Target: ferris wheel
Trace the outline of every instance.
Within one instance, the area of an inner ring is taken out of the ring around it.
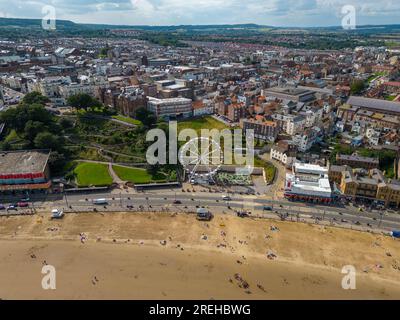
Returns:
[[[213,180],[213,177],[217,172],[221,166],[223,161],[223,154],[220,145],[215,140],[205,137],[198,138],[194,138],[190,140],[180,149],[178,157],[180,162],[189,176],[189,180],[191,181],[197,178],[209,179]]]

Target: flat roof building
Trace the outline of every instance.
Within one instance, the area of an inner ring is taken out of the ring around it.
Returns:
[[[174,98],[160,99],[149,97],[147,105],[148,110],[152,112],[159,118],[187,118],[192,116],[193,114],[192,100],[185,98]]]
[[[285,193],[285,197],[290,198],[296,198],[303,199],[309,201],[320,201],[331,200],[332,196],[332,192],[328,177],[327,176],[315,178],[300,176],[293,174],[286,174]]]
[[[328,174],[328,168],[320,166],[315,164],[311,164],[305,163],[296,162],[293,166],[293,172],[299,174],[305,174],[320,175],[324,175]]]
[[[331,186],[328,177],[328,168],[317,165],[295,162],[293,165],[293,173],[286,173],[285,190],[285,197],[290,200],[299,200],[301,201],[327,203],[333,201],[333,196]]]
[[[353,107],[365,109],[370,111],[383,113],[393,115],[400,116],[400,103],[396,102],[378,99],[369,98],[354,96],[350,96],[347,102],[347,104]]]
[[[307,102],[315,100],[315,97],[314,92],[305,89],[301,89],[293,87],[272,87],[274,88],[266,89],[263,91],[263,95],[268,97],[272,97],[284,100],[289,100],[299,102]]]
[[[50,188],[51,184],[50,179],[50,172],[48,166],[50,151],[46,150],[37,150],[33,151],[14,151],[0,152],[0,191],[14,191],[23,190],[46,189]]]

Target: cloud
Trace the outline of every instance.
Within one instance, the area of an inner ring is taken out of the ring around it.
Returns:
[[[396,0],[256,0],[120,0],[15,0],[11,6],[9,0],[0,0],[0,14],[9,17],[42,18],[41,9],[44,5],[52,5],[56,8],[57,18],[62,19],[69,19],[76,22],[91,23],[168,25],[189,24],[255,23],[280,26],[314,26],[341,25],[341,8],[345,5],[354,5],[356,9],[357,19],[361,24],[375,24],[398,23],[400,16],[400,1]]]

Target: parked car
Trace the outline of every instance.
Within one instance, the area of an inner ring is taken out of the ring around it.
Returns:
[[[231,197],[225,195],[221,198],[225,201],[231,201]]]
[[[183,203],[179,200],[175,200],[174,202],[173,200],[173,204],[179,204]]]
[[[0,210],[5,210],[6,208],[4,205],[0,204]]]
[[[22,207],[21,208],[25,207],[29,207],[29,203],[25,202],[19,202],[18,205],[18,207]]]
[[[201,208],[197,209],[197,214],[196,219],[200,221],[209,221],[211,220],[213,216],[211,212],[204,208]]]
[[[246,212],[237,212],[237,216],[242,218],[249,217],[249,214]]]
[[[265,206],[264,205],[263,210],[268,211],[272,211],[272,207],[270,206]]]
[[[10,210],[18,210],[16,205],[12,204],[7,207],[7,211]]]

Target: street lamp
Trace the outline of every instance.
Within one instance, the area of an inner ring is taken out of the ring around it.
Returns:
[[[62,188],[66,204],[67,208],[69,208],[69,206],[66,192],[64,186],[64,184],[61,184],[60,187]]]
[[[379,220],[378,228],[380,228],[382,222],[383,214],[384,213],[380,212],[380,222]]]

